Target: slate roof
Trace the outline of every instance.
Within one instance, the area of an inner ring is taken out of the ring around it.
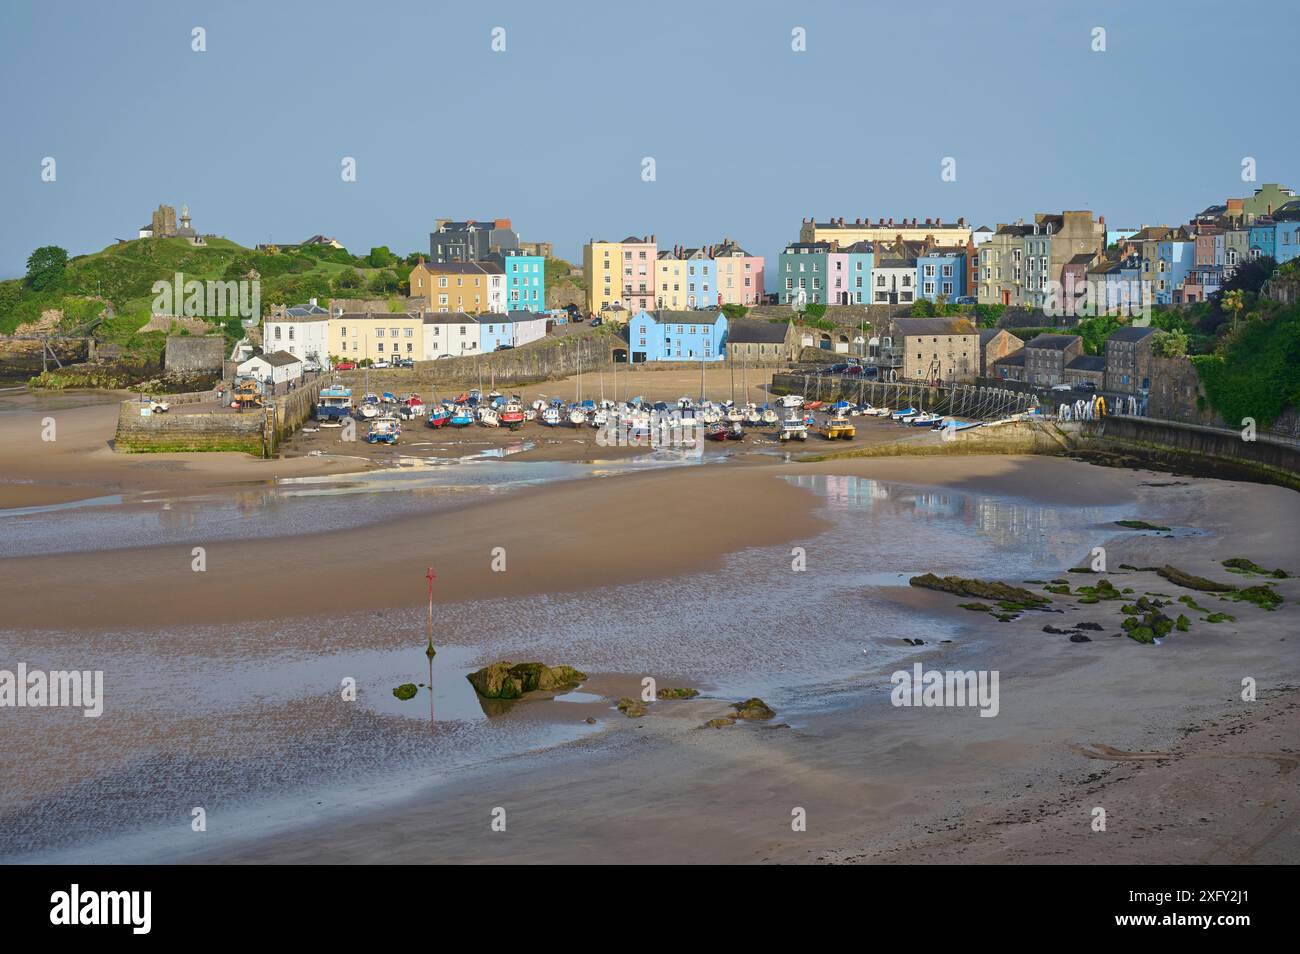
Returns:
[[[930,335],[975,335],[978,329],[965,317],[933,317],[929,318],[895,318],[895,327],[904,337]]]
[[[1066,370],[1104,372],[1105,368],[1105,358],[1100,356],[1081,355],[1070,361],[1066,366]]]
[[[1156,329],[1150,326],[1140,327],[1130,325],[1113,331],[1108,337],[1108,341],[1112,340],[1122,342],[1137,342],[1142,340],[1148,336],[1155,333]]]
[[[1054,350],[1063,350],[1076,342],[1081,341],[1080,336],[1060,334],[1041,334],[1025,344],[1027,348]]]
[[[470,324],[477,323],[478,319],[464,312],[426,312],[423,317],[423,324]]]
[[[994,366],[1018,366],[1023,367],[1025,363],[1025,354],[1023,348],[1011,355],[1001,358],[994,362]]]
[[[768,344],[784,344],[788,328],[787,323],[777,323],[748,319],[739,319],[729,324],[727,332],[728,344],[747,344],[751,343]]]
[[[301,363],[301,359],[285,351],[279,351],[268,354],[254,355],[272,366],[281,367],[296,363]]]

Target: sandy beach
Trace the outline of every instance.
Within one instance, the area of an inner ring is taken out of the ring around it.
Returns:
[[[603,472],[572,445],[551,462],[563,469],[499,493],[361,494],[342,498],[366,517],[358,526],[288,533],[264,506],[237,518],[238,536],[212,542],[180,533],[166,543],[19,555],[0,560],[7,614],[0,640],[5,659],[104,669],[121,685],[98,721],[63,712],[4,711],[0,819],[21,833],[0,848],[12,860],[158,860],[188,862],[1294,862],[1300,859],[1294,798],[1300,676],[1295,579],[1277,580],[1278,610],[1193,596],[1234,616],[1145,646],[1120,635],[1122,600],[1086,606],[1068,598],[1008,622],[958,608],[961,598],[906,586],[906,574],[932,568],[1010,582],[1057,578],[1105,546],[1109,580],[1138,594],[1189,594],[1141,567],[1166,565],[1236,583],[1219,562],[1234,556],[1300,571],[1300,549],[1284,528],[1300,519],[1300,497],[1284,489],[1016,456],[795,462],[757,448],[700,464]],[[35,404],[0,415],[8,508],[122,491],[227,496],[285,477],[346,481],[357,468],[315,456],[278,460],[116,457],[109,448],[114,403],[60,409],[57,452],[24,442],[44,411]],[[455,671],[523,652],[590,673],[576,699],[525,701],[484,720]],[[357,711],[337,704],[338,673],[359,673],[380,697],[422,642],[425,566],[436,565],[437,699],[435,732],[390,701]],[[926,668],[999,671],[1002,697],[996,719],[968,709],[891,706],[890,673],[919,661]],[[111,848],[125,828],[70,842],[53,831],[77,798],[131,790],[136,777],[159,791],[134,795],[176,822]],[[648,675],[703,691],[697,699],[651,702],[645,715],[629,719],[611,706]],[[779,702],[773,720],[701,729],[757,691]],[[230,813],[213,810],[208,837],[187,837],[188,806],[219,801]],[[1042,631],[1083,621],[1098,625],[1086,643]],[[1117,518],[1157,520],[1175,532],[1126,532]],[[473,465],[496,477],[522,465],[515,456]],[[788,584],[793,546],[805,549],[809,572]],[[330,787],[349,761],[362,766],[357,785]],[[31,750],[45,753],[42,773],[25,772]],[[205,546],[206,570],[192,569],[191,546]],[[506,573],[491,569],[495,546],[509,555]],[[1241,700],[1243,678],[1257,682],[1256,701]],[[506,831],[490,828],[494,808],[506,809]],[[643,593],[663,593],[675,605],[644,603]],[[1095,808],[1105,809],[1106,831],[1092,830]],[[806,831],[791,830],[795,810],[806,813]],[[107,509],[143,508],[139,497]]]

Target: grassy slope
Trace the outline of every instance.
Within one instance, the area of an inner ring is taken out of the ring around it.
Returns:
[[[216,237],[199,249],[180,239],[144,239],[109,246],[103,250],[71,259],[59,291],[34,293],[19,279],[0,282],[0,334],[11,333],[18,325],[37,320],[45,309],[60,308],[65,311],[65,327],[74,327],[102,313],[106,303],[112,303],[115,315],[96,331],[101,340],[120,344],[137,353],[160,353],[164,337],[161,333],[139,334],[139,329],[150,319],[154,282],[171,281],[176,271],[184,274],[186,280],[239,280],[255,269],[262,280],[261,296],[264,308],[274,302],[294,303],[313,297],[328,299],[334,293],[369,297],[367,289],[339,291],[334,284],[340,275],[355,269],[367,280],[382,270],[367,268],[342,250],[259,252]],[[228,335],[237,333],[238,321],[229,322]]]

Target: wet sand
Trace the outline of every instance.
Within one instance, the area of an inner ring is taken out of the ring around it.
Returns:
[[[602,736],[481,768],[391,807],[233,847],[174,855],[172,859],[199,862],[674,862],[1295,863],[1300,857],[1295,794],[1300,668],[1294,633],[1300,584],[1279,582],[1288,604],[1274,613],[1232,603],[1237,625],[1199,626],[1153,647],[1109,635],[1119,628],[1118,602],[1068,609],[1069,617],[1102,621],[1106,630],[1082,645],[1040,632],[1046,615],[1030,613],[1011,623],[971,623],[988,637],[974,646],[933,646],[920,653],[928,668],[999,668],[1003,678],[1000,716],[982,720],[973,710],[893,708],[887,702],[888,670],[864,672],[858,701],[830,713],[716,730],[698,728],[704,720],[727,713],[726,699],[655,703],[643,719],[617,720]],[[835,468],[890,469],[939,480],[1069,495],[1066,474],[1078,474],[1077,492],[1098,495],[1126,485],[1136,513],[1162,513],[1211,532],[1197,539],[1125,534],[1107,543],[1110,564],[1162,562],[1223,578],[1216,561],[1242,553],[1295,568],[1298,548],[1273,530],[1300,517],[1300,496],[1278,488],[1254,488],[1248,497],[1217,481],[1170,482],[1158,474],[1106,471],[1065,461],[953,459],[937,474],[931,461],[841,462]],[[1170,585],[1153,574],[1112,571],[1107,577],[1134,590],[1169,592]],[[1259,680],[1258,702],[1240,700],[1242,677]],[[490,831],[491,811],[507,808],[507,832]],[[807,832],[791,831],[791,812],[800,807],[808,814]],[[1091,828],[1098,807],[1106,810],[1106,831]],[[957,599],[925,593],[920,598],[948,606]]]
[[[973,709],[894,709],[887,701],[889,664],[846,672],[839,705],[826,712],[708,731],[700,723],[726,713],[731,696],[656,703],[638,720],[601,710],[598,728],[574,740],[453,772],[393,804],[358,800],[298,814],[296,827],[240,844],[167,850],[156,857],[174,861],[377,862],[426,861],[602,862],[749,861],[1300,861],[1293,794],[1300,662],[1295,635],[1300,585],[1284,579],[1285,605],[1275,613],[1232,603],[1238,623],[1196,627],[1153,647],[1110,636],[1120,623],[1119,602],[1066,611],[1105,626],[1083,645],[1041,631],[1063,617],[1029,613],[1007,624],[955,609],[956,597],[908,589],[898,597],[927,619],[960,619],[972,638],[924,646],[916,655],[932,668],[997,668],[1003,678],[1000,716],[982,720]],[[1221,559],[1239,556],[1300,571],[1300,550],[1287,532],[1300,518],[1300,496],[1283,489],[1109,469],[1042,457],[887,458],[799,464],[747,454],[723,463],[549,484],[422,515],[405,515],[335,532],[210,544],[205,573],[192,572],[190,546],[158,546],[0,560],[10,651],[45,651],[53,640],[211,666],[227,655],[270,651],[220,625],[421,607],[426,564],[438,566],[437,592],[463,599],[569,593],[660,578],[684,584],[739,550],[768,547],[787,560],[791,543],[812,544],[828,525],[822,499],[784,478],[810,474],[854,476],[1081,506],[1125,505],[1134,516],[1199,528],[1199,537],[1097,532],[1112,567],[1166,563],[1222,580]],[[293,467],[301,462],[179,461],[165,470],[99,457],[86,445],[102,438],[102,407],[60,412],[60,434],[82,435],[57,454],[6,451],[33,482],[65,478],[86,489],[109,476],[119,486],[146,486],[155,474],[184,490],[247,480],[263,466]],[[148,751],[169,751],[212,724],[152,725]],[[75,766],[78,745],[113,748],[111,722],[94,734],[61,734],[57,748]],[[1115,584],[1170,594],[1171,585],[1151,574],[1111,571]],[[632,674],[594,673],[592,690],[611,697],[636,686]],[[276,708],[255,713],[267,746],[301,743],[275,734]],[[4,731],[5,749],[18,755],[34,736]],[[1106,834],[1090,831],[1091,810],[1101,805],[1110,818]],[[1239,701],[1244,676],[1259,681],[1260,702]],[[507,547],[509,572],[490,571],[494,546]],[[507,832],[490,831],[491,809],[507,808]],[[30,414],[0,419],[0,428],[34,428]],[[790,830],[794,808],[807,809],[808,831]],[[148,712],[129,718],[128,732],[149,725]],[[838,626],[843,609],[828,603],[821,611]],[[322,712],[320,744],[328,751],[330,723]],[[764,655],[764,633],[754,632],[754,654]],[[52,771],[45,792],[57,792],[61,776]],[[322,651],[343,637],[322,633]],[[218,624],[198,633],[173,627]],[[518,720],[543,711],[519,707]]]

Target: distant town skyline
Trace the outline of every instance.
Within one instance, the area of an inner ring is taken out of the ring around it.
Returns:
[[[830,2],[798,7],[771,2],[657,3],[652,18],[639,8],[570,4],[563,11],[515,2],[485,8],[399,3],[366,12],[338,2],[193,6],[148,1],[115,8],[78,2],[53,9],[22,0],[0,11],[0,71],[11,96],[9,135],[0,156],[0,277],[20,277],[32,248],[53,243],[78,256],[132,237],[160,203],[189,207],[196,229],[249,245],[332,235],[357,254],[382,244],[401,254],[427,249],[435,218],[510,218],[519,233],[577,264],[586,241],[653,232],[666,244],[703,245],[729,237],[772,262],[805,217],[932,217],[994,227],[1043,210],[1090,209],[1115,227],[1181,223],[1198,210],[1272,181],[1296,187],[1297,129],[1286,120],[1292,70],[1284,57],[1252,56],[1262,21],[1276,50],[1300,41],[1300,20],[1284,2],[1257,3],[1245,11],[1205,0],[1137,5],[1008,3],[991,13],[951,1],[908,7]],[[1234,51],[1207,72],[1203,51]],[[1255,181],[1242,181],[1244,160],[1254,163]],[[341,174],[347,159],[355,160],[355,182]]]

